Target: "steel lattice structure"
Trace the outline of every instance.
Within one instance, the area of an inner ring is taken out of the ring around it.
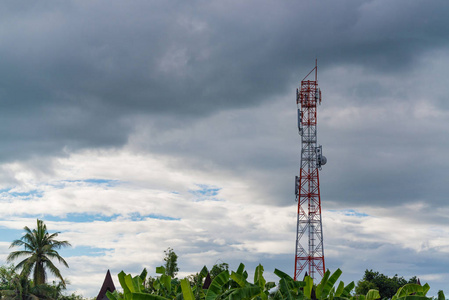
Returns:
[[[302,80],[300,90],[297,89],[298,121],[299,134],[301,135],[301,155],[300,172],[295,181],[296,188],[295,189],[296,199],[298,203],[297,220],[297,227],[294,280],[297,280],[304,269],[306,269],[310,277],[314,278],[317,272],[323,277],[325,269],[321,209],[319,171],[326,162],[326,158],[322,154],[322,146],[317,146],[317,104],[321,104],[321,92],[318,87],[317,76],[317,64],[314,69]],[[315,70],[315,80],[305,80]]]

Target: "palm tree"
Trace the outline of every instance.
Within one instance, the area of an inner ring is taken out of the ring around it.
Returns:
[[[33,277],[34,285],[40,285],[46,283],[46,268],[61,281],[65,287],[65,282],[58,268],[52,263],[51,259],[57,259],[61,263],[68,268],[69,267],[67,263],[59,254],[55,249],[59,249],[63,247],[71,246],[68,241],[59,241],[55,240],[59,233],[59,232],[51,234],[48,233],[46,226],[42,220],[37,219],[37,229],[30,230],[27,226],[24,227],[25,233],[21,238],[12,242],[10,248],[17,246],[23,246],[25,250],[11,252],[7,257],[7,261],[10,262],[20,257],[27,256],[25,259],[16,265],[15,269],[22,268],[21,275],[28,277],[33,270]]]

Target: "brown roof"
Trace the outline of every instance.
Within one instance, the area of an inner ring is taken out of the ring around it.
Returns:
[[[105,279],[98,295],[96,299],[97,300],[108,300],[107,295],[106,297],[106,293],[109,289],[110,292],[114,292],[115,290],[116,289],[114,284],[109,270],[108,270],[106,274]]]

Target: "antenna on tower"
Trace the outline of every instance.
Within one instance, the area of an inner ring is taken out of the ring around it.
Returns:
[[[295,196],[298,203],[296,244],[295,259],[295,268],[294,279],[297,280],[303,270],[307,268],[308,273],[311,278],[315,278],[315,274],[324,275],[325,269],[322,225],[321,212],[321,205],[319,171],[327,161],[326,157],[322,155],[322,146],[317,144],[317,103],[321,104],[321,92],[318,87],[317,76],[317,59],[315,60],[315,66],[306,76],[301,82],[301,87],[296,93],[298,112],[298,126],[301,137],[301,159],[299,176],[296,176],[295,183]],[[315,70],[315,80],[305,80]]]

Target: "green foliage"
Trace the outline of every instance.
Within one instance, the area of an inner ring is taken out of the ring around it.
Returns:
[[[229,265],[226,263],[223,262],[219,264],[215,264],[209,272],[212,280],[218,275],[224,271],[229,271]]]
[[[194,276],[180,280],[174,279],[167,275],[165,267],[157,267],[155,272],[161,275],[153,280],[153,289],[149,289],[144,286],[146,271],[142,272],[141,276],[132,277],[130,274],[126,275],[123,271],[118,275],[120,284],[123,289],[123,296],[116,291],[114,293],[108,292],[107,295],[110,300],[152,299],[186,299],[188,300],[201,299],[213,300],[218,299],[254,299],[267,300],[269,295],[269,290],[275,286],[274,282],[266,282],[263,273],[263,268],[260,264],[256,269],[253,283],[247,282],[248,274],[244,269],[245,267],[242,263],[236,271],[230,274],[227,269],[215,276],[207,290],[203,290],[202,285],[202,279],[206,277],[207,273],[207,268],[205,267],[198,273]],[[194,280],[188,280],[194,277]]]
[[[277,269],[273,272],[280,278],[277,286],[272,282],[267,282],[263,274],[265,269],[260,264],[256,267],[253,283],[248,281],[248,274],[244,265],[240,264],[236,271],[224,270],[214,277],[208,289],[203,289],[203,280],[207,274],[206,266],[200,272],[181,280],[173,279],[167,275],[165,267],[159,267],[155,270],[160,276],[152,280],[154,289],[150,291],[144,287],[145,278],[147,274],[146,270],[139,276],[126,275],[123,271],[119,274],[119,280],[124,292],[122,296],[116,292],[107,294],[110,300],[158,299],[211,300],[232,299],[239,300],[266,300],[271,299],[282,300],[286,299],[297,300],[376,300],[382,297],[377,289],[370,289],[365,293],[360,293],[356,295],[352,295],[355,285],[353,281],[346,286],[343,281],[338,282],[342,272],[339,268],[334,272],[326,271],[321,281],[315,285],[311,277],[306,276],[303,281],[296,281],[287,274]],[[428,283],[422,286],[410,283],[399,288],[390,300],[432,300],[425,295],[429,289]],[[444,300],[444,294],[441,290],[438,294],[438,300]],[[272,289],[276,286],[275,291],[270,293]]]
[[[169,247],[168,249],[164,251],[165,255],[164,262],[165,260],[165,265],[166,275],[167,275],[173,278],[177,276],[176,275],[179,270],[177,263],[178,256],[177,255],[173,250],[173,249]]]
[[[313,281],[304,282],[298,281],[294,281],[292,277],[285,273],[277,269],[273,272],[280,278],[278,285],[278,290],[273,296],[273,298],[278,299],[304,299],[305,297],[303,290],[308,289],[312,290],[313,286]],[[311,286],[305,286],[310,282]]]
[[[229,280],[230,276],[228,271],[226,270],[221,273],[214,278],[206,293],[205,298],[207,300],[212,300],[217,299],[217,298],[224,290],[223,288],[226,286]]]
[[[369,290],[365,297],[366,300],[373,300],[378,299],[380,298],[380,294],[378,290],[372,289],[370,290]]]
[[[73,293],[70,295],[64,295],[63,292],[65,290],[65,286],[61,282],[49,284],[44,284],[36,285],[30,280],[27,277],[16,274],[11,280],[8,284],[9,288],[0,291],[1,299],[41,299],[64,300],[80,300],[85,299],[81,296]]]
[[[156,298],[152,295],[144,293],[144,288],[143,281],[141,276],[136,276],[132,278],[130,274],[126,275],[123,271],[118,274],[119,282],[123,289],[123,294],[118,294],[117,290],[112,293],[109,291],[107,291],[107,297],[111,300],[122,300],[143,299],[141,300],[150,299],[160,299]],[[142,276],[143,273],[146,277],[146,272],[142,272]],[[161,298],[164,299],[166,298]]]
[[[378,272],[374,272],[373,270],[366,270],[363,279],[358,282],[355,290],[357,295],[362,295],[367,294],[370,289],[377,289],[379,292],[382,299],[386,298],[391,299],[400,288],[408,283],[416,284],[417,280],[416,276],[412,277],[408,281],[402,277],[398,277],[397,274],[392,277],[391,278],[385,275]]]
[[[400,287],[394,296],[390,299],[393,300],[409,300],[413,299],[417,300],[422,299],[429,299],[425,296],[430,288],[430,287],[426,282],[426,284],[422,286],[414,283],[410,283]]]
[[[19,274],[16,274],[14,265],[10,265],[4,266],[0,266],[0,290],[8,290],[12,289],[12,285],[13,279]]]
[[[205,294],[203,288],[204,280],[207,276],[208,274],[208,270],[206,266],[204,266],[200,272],[195,274],[189,275],[189,276],[185,278],[188,280],[191,287],[192,292],[194,295],[194,299],[204,299]]]
[[[338,268],[332,275],[329,270],[326,271],[321,281],[318,285],[314,285],[312,277],[305,276],[304,281],[295,281],[287,274],[276,269],[274,273],[280,278],[278,289],[273,298],[278,299],[297,299],[330,300],[337,299],[341,300],[346,299],[352,299],[351,292],[355,286],[354,281],[345,286],[341,280],[337,287],[334,286],[343,272]]]
[[[195,298],[195,297],[191,288],[190,283],[187,278],[180,280],[181,288],[184,300],[194,300]]]
[[[33,282],[37,285],[45,284],[46,280],[46,270],[48,270],[65,284],[64,280],[58,268],[53,264],[52,259],[56,259],[65,266],[68,267],[67,263],[59,254],[56,250],[65,247],[70,246],[70,243],[66,241],[58,241],[54,238],[58,237],[59,232],[51,234],[48,233],[46,226],[42,220],[37,219],[37,225],[36,229],[31,230],[26,226],[24,227],[25,233],[21,238],[12,242],[10,248],[16,246],[23,247],[25,250],[11,252],[7,257],[7,261],[11,262],[20,257],[28,257],[18,263],[15,269],[22,269],[21,275],[28,277],[32,271],[33,273]]]
[[[357,295],[362,295],[366,294],[369,290],[376,289],[377,289],[377,287],[375,283],[367,280],[362,280],[358,281],[355,291]]]

